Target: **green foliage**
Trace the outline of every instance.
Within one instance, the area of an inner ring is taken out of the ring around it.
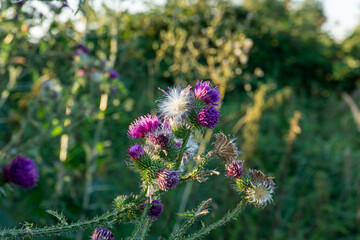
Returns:
[[[223,95],[222,119],[219,128],[234,135],[248,167],[260,168],[276,177],[277,193],[273,209],[248,209],[245,217],[209,234],[208,239],[293,239],[359,239],[359,197],[360,165],[359,136],[349,110],[339,97],[342,91],[354,91],[360,84],[360,71],[359,26],[344,42],[338,43],[322,30],[325,18],[321,4],[317,1],[307,0],[295,7],[296,1],[247,0],[240,6],[227,1],[169,1],[165,6],[143,13],[116,12],[105,7],[103,12],[98,12],[85,2],[74,12],[83,13],[88,26],[84,33],[78,31],[73,20],[62,22],[52,19],[47,32],[41,40],[34,40],[29,30],[46,19],[35,7],[21,8],[8,1],[1,2],[0,25],[0,163],[5,164],[19,152],[35,159],[41,172],[40,181],[35,189],[28,191],[6,185],[0,189],[1,197],[0,225],[7,228],[15,227],[17,222],[29,221],[41,225],[49,224],[46,209],[62,209],[69,220],[64,222],[58,212],[52,212],[56,219],[50,219],[50,224],[61,224],[71,232],[63,239],[75,239],[75,233],[71,233],[78,223],[64,223],[75,221],[80,214],[89,219],[110,208],[114,196],[135,192],[140,179],[126,169],[127,149],[130,143],[126,136],[127,125],[138,115],[147,113],[154,107],[152,101],[159,93],[157,86],[193,83],[199,79],[208,79],[218,86]],[[215,180],[209,179],[211,187],[200,187],[195,183],[186,208],[195,209],[198,203],[215,191],[220,192],[211,205],[211,216],[218,219],[237,203],[237,194],[227,186],[226,179],[220,177]],[[183,192],[181,186],[163,200],[167,207],[149,235],[152,240],[157,236],[169,236],[172,230],[167,227],[177,220],[168,217],[175,212],[181,200],[175,195]],[[90,76],[77,76],[79,70],[85,66],[95,72],[101,69],[100,59],[107,59],[110,65],[121,74],[119,79],[111,80],[105,77],[96,82],[90,81]],[[72,54],[77,43],[83,43],[89,48],[91,61],[76,62]],[[140,215],[140,211],[124,211],[124,215],[118,215],[119,221],[130,222]],[[67,155],[65,161],[60,161],[61,143],[68,136]],[[115,208],[122,211],[128,202],[127,196],[115,199]],[[194,172],[204,163],[200,160],[190,178],[202,181],[203,171]],[[98,109],[102,94],[108,94],[106,111]],[[133,229],[121,225],[113,232],[127,235]],[[186,231],[196,231],[210,220],[204,220]],[[293,127],[290,121],[298,110],[302,115]],[[186,138],[187,129],[179,128],[177,138]],[[37,230],[29,226],[17,230],[26,236],[28,229]],[[55,15],[65,10],[56,6],[51,10]],[[174,158],[179,165],[184,147]],[[89,200],[88,207],[82,208],[85,194]],[[291,142],[290,133],[295,129],[300,129]],[[52,88],[45,88],[47,80],[51,80]],[[352,95],[358,104],[359,98],[356,92]],[[211,170],[217,159],[207,165]],[[93,222],[81,227],[94,227]],[[85,189],[86,182],[90,182],[89,190]],[[50,228],[44,234],[51,233],[54,229]],[[92,180],[88,181],[86,176],[92,176]]]

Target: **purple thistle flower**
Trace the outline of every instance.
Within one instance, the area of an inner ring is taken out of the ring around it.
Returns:
[[[201,126],[210,128],[212,129],[219,123],[219,119],[221,115],[217,109],[216,109],[212,106],[208,107],[206,107],[201,110],[198,114],[198,122]]]
[[[4,172],[5,180],[19,186],[23,187],[24,189],[33,188],[38,180],[39,176],[37,167],[35,163],[32,159],[24,157],[20,154],[18,154],[9,164],[4,167]]]
[[[237,160],[235,160],[229,164],[226,165],[226,169],[227,173],[226,176],[230,177],[239,178],[243,175],[243,161]]]
[[[150,218],[158,218],[160,216],[163,209],[163,207],[160,201],[156,200],[153,200],[151,203],[151,204],[150,208],[149,208],[147,213]]]
[[[113,79],[119,78],[119,75],[117,71],[113,69],[110,69],[109,72],[109,76],[112,80]]]
[[[179,181],[179,176],[178,172],[171,169],[161,169],[157,174],[157,181],[159,186],[162,190],[166,191],[170,189],[175,188],[177,184]]]
[[[83,54],[89,54],[90,52],[88,48],[84,46],[86,45],[83,44],[78,44],[76,47],[75,51],[74,51],[73,55],[76,56]]]
[[[144,138],[146,134],[151,132],[157,129],[159,125],[159,120],[157,116],[147,114],[149,115],[143,116],[142,116],[133,122],[129,127],[128,133],[128,137],[133,139],[138,138]]]
[[[23,6],[25,2],[24,1],[20,1],[16,3],[18,5],[16,6],[22,7]]]
[[[92,235],[92,236],[91,240],[115,240],[114,235],[111,231],[106,228],[103,227],[101,228],[96,229]]]
[[[155,135],[151,134],[149,137],[149,139],[153,144],[158,145],[162,148],[166,148],[169,142],[169,138],[164,134],[158,134],[160,135],[153,134]]]
[[[218,105],[218,103],[220,100],[220,92],[218,88],[216,87],[212,88],[209,81],[205,81],[204,83],[201,79],[201,81],[197,81],[197,82],[194,89],[195,97],[203,101],[207,104],[214,105]]]
[[[132,146],[128,149],[128,152],[130,156],[133,160],[137,160],[145,153],[141,145],[137,144],[136,144]]]

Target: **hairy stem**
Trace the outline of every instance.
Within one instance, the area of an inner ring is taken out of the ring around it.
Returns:
[[[136,227],[133,232],[130,238],[128,239],[132,240],[136,240],[139,239],[138,236],[145,226],[148,218],[147,213],[151,205],[151,203],[148,203],[144,208],[143,212],[138,222]]]
[[[191,235],[186,237],[185,239],[188,240],[198,239],[203,236],[210,233],[210,231],[211,231],[223,225],[232,220],[244,209],[246,205],[246,201],[244,200],[242,200],[236,207],[236,208],[226,214],[219,220],[212,224],[208,226],[203,228],[197,232]]]
[[[115,222],[115,218],[117,214],[116,212],[110,212],[86,221],[78,222],[67,225],[50,226],[41,228],[35,228],[33,229],[29,227],[24,228],[20,229],[12,229],[4,230],[0,231],[0,239],[6,238],[9,239],[13,239],[23,237],[31,237],[47,235],[53,235],[68,232],[74,231],[80,229],[94,228],[99,226],[105,224],[109,225]]]
[[[176,162],[175,169],[179,169],[180,165],[181,165],[181,161],[186,149],[186,146],[189,140],[191,133],[191,132],[192,131],[188,130],[186,135],[184,139],[183,138],[183,142],[178,156],[176,160]]]
[[[145,239],[146,236],[150,228],[152,221],[149,217],[147,217],[143,226],[141,234],[139,238],[139,240],[141,240]]]

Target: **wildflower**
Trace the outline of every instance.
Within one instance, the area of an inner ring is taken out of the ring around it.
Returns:
[[[252,179],[250,182],[250,186],[245,189],[245,194],[246,194],[245,198],[249,203],[253,204],[258,207],[264,207],[269,203],[273,201],[272,198],[273,192],[274,194],[275,185],[271,177],[269,177],[265,175],[259,170],[251,170],[250,169],[249,174]]]
[[[17,4],[17,6],[22,7],[23,6],[25,2],[23,1],[19,1],[15,4]]]
[[[150,208],[149,208],[147,213],[149,217],[154,218],[158,218],[160,216],[163,209],[163,207],[160,201],[156,200],[153,200],[151,203],[151,204]]]
[[[158,109],[160,113],[163,118],[168,120],[173,123],[181,122],[184,117],[186,117],[188,111],[188,107],[190,102],[190,91],[191,86],[186,87],[188,88],[182,89],[179,85],[178,87],[170,88],[168,93],[162,90],[165,94],[166,95],[162,98],[164,99],[159,100]]]
[[[171,169],[161,169],[157,174],[157,182],[159,186],[162,190],[166,191],[170,189],[175,188],[177,184],[179,181],[179,176],[178,172]]]
[[[109,72],[109,76],[111,79],[115,79],[119,77],[119,75],[117,71],[113,69],[110,69]]]
[[[146,134],[147,134],[157,129],[159,125],[159,121],[157,116],[147,114],[149,115],[143,116],[134,121],[129,127],[128,134],[129,138],[144,138]]]
[[[75,51],[74,51],[73,55],[76,56],[83,54],[89,54],[90,52],[88,48],[84,46],[86,45],[83,44],[78,44],[76,47]]]
[[[216,156],[222,159],[227,162],[229,162],[237,158],[238,154],[238,150],[236,146],[232,143],[232,140],[230,140],[230,134],[227,138],[226,135],[223,133],[221,132],[215,135],[216,138],[216,141],[213,143],[214,147],[214,152]]]
[[[109,229],[102,227],[103,228],[99,228],[95,230],[92,236],[91,240],[115,240],[114,235]]]
[[[84,69],[80,69],[77,73],[78,76],[84,76],[86,74],[86,70]]]
[[[229,164],[226,165],[226,169],[227,173],[226,175],[230,177],[239,178],[243,175],[243,161],[237,160],[235,160]]]
[[[221,115],[217,109],[216,109],[212,106],[208,107],[206,107],[201,110],[198,114],[197,116],[198,120],[198,122],[201,126],[213,129],[219,122],[219,119]]]
[[[19,154],[7,165],[4,168],[4,172],[5,180],[14,184],[22,187],[25,189],[29,188],[33,188],[38,180],[39,177],[38,170],[35,163],[32,159],[24,157],[20,154]]]
[[[138,159],[145,153],[144,150],[141,145],[137,144],[136,144],[132,146],[128,149],[128,152],[130,156],[133,160],[137,160]]]
[[[197,82],[194,89],[195,97],[201,100],[207,104],[214,105],[218,105],[218,103],[220,99],[220,92],[218,88],[216,87],[212,88],[209,81],[204,81],[206,82],[201,81],[197,81]]]

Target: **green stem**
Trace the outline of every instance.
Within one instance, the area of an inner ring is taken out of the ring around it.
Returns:
[[[179,154],[176,160],[176,162],[175,169],[179,169],[183,155],[184,155],[186,148],[186,146],[190,137],[191,132],[192,131],[188,130],[183,141]]]
[[[48,235],[54,235],[77,230],[78,229],[95,228],[105,224],[111,224],[115,222],[116,212],[109,212],[111,213],[106,213],[100,216],[87,221],[80,222],[74,223],[68,225],[52,226],[42,228],[32,229],[28,227],[21,229],[12,229],[4,230],[0,231],[0,239],[13,239],[23,237],[30,237]]]
[[[139,238],[139,240],[141,240],[145,239],[146,236],[150,228],[152,221],[148,216],[147,219],[145,221],[144,225],[142,229],[143,229]]]
[[[147,213],[151,205],[151,203],[148,203],[144,208],[143,212],[138,222],[138,223],[131,236],[129,239],[131,240],[135,240],[139,239],[138,236],[142,230],[143,230],[146,225],[146,222],[148,218]]]
[[[229,212],[225,215],[219,220],[212,224],[208,226],[203,228],[199,231],[185,238],[187,240],[191,240],[198,239],[203,236],[210,233],[210,231],[211,231],[225,224],[236,217],[245,207],[246,206],[246,202],[247,201],[243,200],[236,206],[236,208]]]
[[[190,218],[185,221],[180,228],[178,228],[176,232],[170,236],[169,240],[176,240],[181,239],[184,234],[188,229],[195,221],[195,218]]]

